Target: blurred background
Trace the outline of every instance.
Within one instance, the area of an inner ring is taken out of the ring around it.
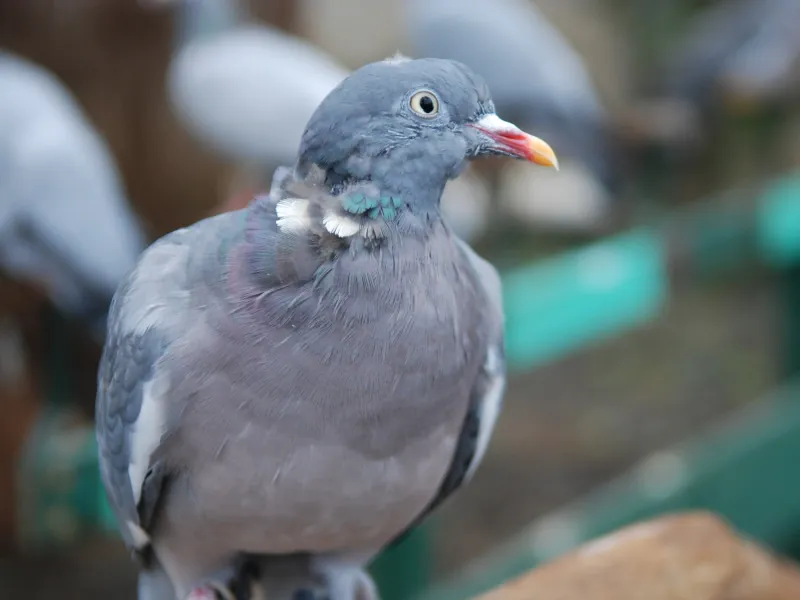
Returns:
[[[488,454],[473,483],[424,528],[380,559],[375,567],[386,599],[461,597],[637,518],[681,508],[708,507],[781,552],[800,557],[800,386],[800,293],[800,6],[797,0],[203,0],[3,0],[0,4],[0,408],[0,598],[134,598],[135,568],[117,538],[99,481],[92,426],[96,372],[110,296],[145,245],[165,233],[218,212],[241,207],[269,183],[274,167],[291,163],[305,122],[321,99],[353,68],[395,54],[454,58],[466,63],[488,79],[500,115],[552,144],[563,166],[558,174],[505,160],[477,164],[446,188],[444,210],[453,227],[502,271],[505,290],[508,354],[512,369],[505,407]]]

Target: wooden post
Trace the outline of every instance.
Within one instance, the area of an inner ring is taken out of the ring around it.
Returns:
[[[683,515],[669,516],[636,524],[589,543],[555,561],[544,565],[479,597],[479,600],[534,600],[539,599],[582,600],[795,600],[800,597],[800,570],[795,566],[777,558],[751,542],[740,537],[718,518],[708,513],[688,513]]]

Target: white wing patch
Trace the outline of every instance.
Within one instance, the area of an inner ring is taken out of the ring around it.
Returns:
[[[147,533],[135,523],[129,520],[126,523],[135,547],[138,548],[142,548],[146,546],[150,543],[150,539]]]
[[[311,228],[311,221],[308,214],[309,204],[309,200],[298,198],[291,198],[279,201],[276,205],[277,225],[281,231],[288,233],[300,233],[307,231]]]
[[[481,462],[489,444],[501,408],[505,385],[505,377],[501,369],[499,351],[495,348],[490,348],[483,368],[489,374],[490,382],[480,408],[478,438],[476,444],[475,454],[465,477],[470,480]]]
[[[166,425],[163,400],[154,388],[155,382],[151,381],[144,384],[142,402],[139,415],[132,427],[130,446],[130,460],[128,472],[135,502],[137,505],[141,497],[143,483],[150,464],[150,457],[160,444]]]
[[[279,201],[276,205],[276,224],[282,232],[299,234],[310,230],[313,226],[309,213],[310,204],[308,200],[300,198],[290,198]],[[361,223],[345,215],[341,215],[334,212],[327,212],[323,218],[322,224],[328,232],[341,238],[355,236],[361,229]]]

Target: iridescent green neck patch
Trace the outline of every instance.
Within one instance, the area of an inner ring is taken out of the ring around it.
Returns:
[[[391,220],[396,218],[398,209],[402,206],[402,201],[398,198],[388,196],[372,197],[362,194],[353,194],[342,197],[342,206],[347,213],[363,216],[374,219],[381,217],[387,220]]]

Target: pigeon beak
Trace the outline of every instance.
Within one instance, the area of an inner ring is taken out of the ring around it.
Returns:
[[[485,116],[470,125],[491,139],[493,143],[490,151],[524,159],[540,165],[559,169],[558,160],[553,150],[545,141],[524,132],[514,125],[499,118],[496,114],[492,113]]]

